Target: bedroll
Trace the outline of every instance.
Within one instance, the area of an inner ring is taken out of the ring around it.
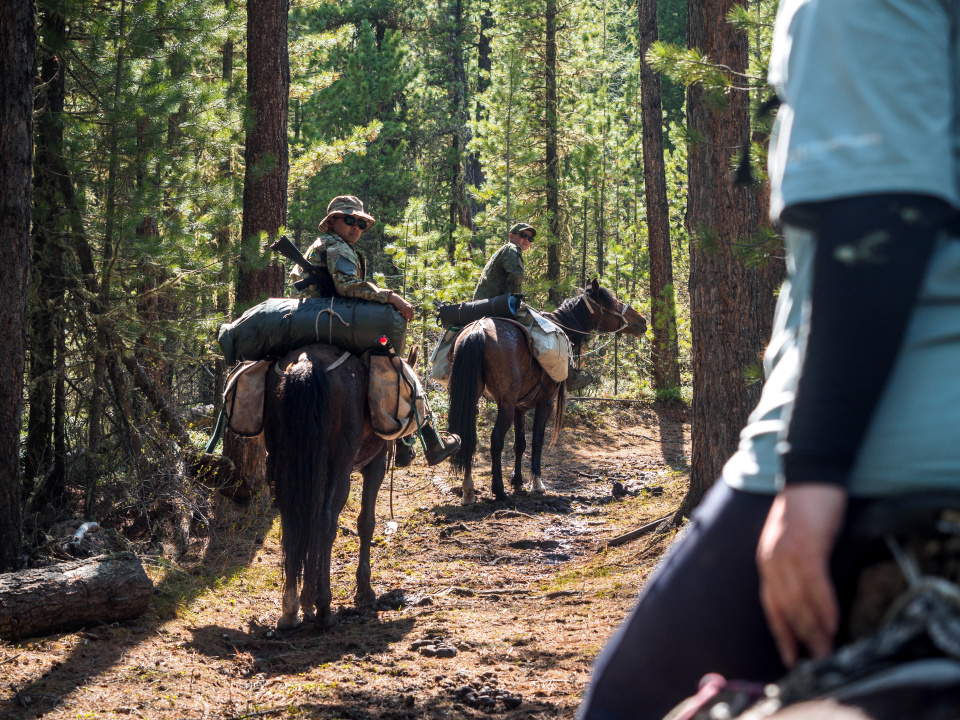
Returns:
[[[310,298],[306,299],[272,298],[249,309],[233,322],[222,325],[219,331],[218,340],[227,364],[233,365],[240,361],[259,360],[271,355],[279,356],[299,346],[315,343],[327,343],[359,355],[370,349],[381,347],[379,338],[385,335],[399,354],[403,352],[407,323],[391,305],[363,300],[336,298]]]

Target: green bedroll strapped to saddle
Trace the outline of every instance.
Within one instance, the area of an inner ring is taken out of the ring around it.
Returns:
[[[474,321],[484,317],[497,317],[515,319],[517,311],[520,307],[523,296],[519,294],[505,293],[494,298],[460,303],[446,303],[437,307],[437,323],[446,330],[452,327],[462,327]]]
[[[239,361],[259,360],[269,355],[282,355],[299,346],[315,343],[327,343],[359,355],[367,350],[380,347],[379,338],[385,335],[399,354],[403,352],[407,323],[392,305],[363,300],[339,298],[311,298],[305,299],[271,298],[249,309],[235,321],[221,326],[218,339],[227,364],[232,366]]]

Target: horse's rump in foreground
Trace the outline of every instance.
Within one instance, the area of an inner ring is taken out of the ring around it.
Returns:
[[[372,432],[366,400],[367,370],[358,358],[332,346],[317,344],[293,350],[276,363],[268,374],[264,412],[264,435],[267,452],[267,476],[274,489],[282,527],[282,546],[285,578],[282,615],[277,628],[288,629],[300,624],[298,609],[302,603],[305,619],[315,618],[318,627],[332,626],[330,578],[331,553],[338,527],[338,519],[349,495],[351,470],[358,469],[363,477],[361,508],[357,523],[360,545],[355,601],[360,605],[377,599],[370,582],[370,548],[375,525],[375,501],[385,473],[388,443]]]
[[[498,412],[490,443],[492,463],[492,488],[497,500],[506,499],[502,474],[502,453],[508,428],[513,422],[515,437],[515,466],[511,484],[516,492],[523,488],[521,464],[526,445],[524,421],[527,411],[534,410],[533,439],[531,466],[534,491],[544,491],[541,475],[541,458],[546,426],[551,413],[555,411],[552,442],[559,436],[566,399],[565,386],[551,379],[534,358],[524,330],[509,320],[485,318],[461,334],[454,343],[451,375],[449,385],[449,430],[461,437],[461,449],[451,458],[455,473],[463,477],[463,504],[471,504],[476,500],[472,476],[472,464],[477,445],[477,403],[484,390],[497,404]],[[578,295],[567,300],[555,311],[543,314],[566,332],[577,354],[585,338],[594,332],[621,333],[642,337],[646,329],[645,318],[594,281]]]

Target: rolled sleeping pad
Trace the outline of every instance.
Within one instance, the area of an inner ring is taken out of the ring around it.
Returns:
[[[221,326],[217,337],[227,364],[231,366],[240,361],[259,360],[269,356],[280,356],[300,346],[316,343],[327,343],[360,355],[367,350],[381,347],[379,340],[384,334],[399,354],[404,350],[407,323],[392,305],[372,301],[342,298],[308,298],[304,299],[272,298],[250,308],[236,320]]]
[[[440,306],[437,310],[437,322],[445,329],[452,327],[462,327],[467,324],[484,317],[498,317],[514,319],[519,308],[523,296],[518,294],[506,293],[494,298],[460,303],[450,303]]]

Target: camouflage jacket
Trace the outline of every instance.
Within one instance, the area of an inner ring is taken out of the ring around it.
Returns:
[[[473,295],[473,300],[481,300],[496,297],[505,293],[521,293],[524,270],[524,265],[520,248],[512,242],[507,242],[490,257],[483,270]]]
[[[334,296],[370,300],[382,303],[389,303],[390,289],[377,290],[371,283],[364,281],[365,267],[362,255],[336,235],[325,234],[319,237],[310,247],[304,255],[308,261],[324,270],[329,277],[320,283],[312,285],[304,290],[302,294],[308,297],[327,297]],[[291,283],[301,279],[304,274],[298,266],[290,272]]]

